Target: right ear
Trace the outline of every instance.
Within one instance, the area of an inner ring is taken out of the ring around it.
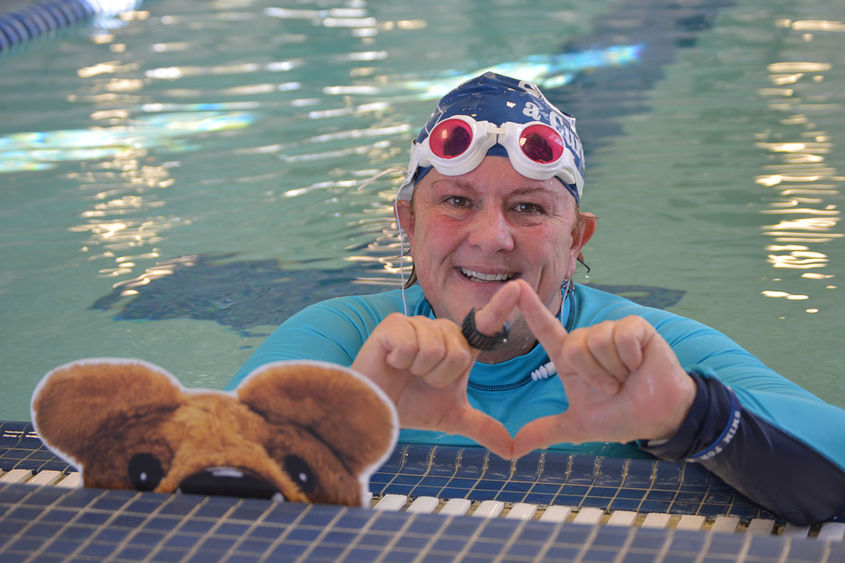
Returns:
[[[57,368],[44,376],[34,391],[31,406],[32,421],[38,434],[49,448],[78,467],[85,464],[80,461],[88,456],[104,438],[121,435],[126,423],[130,423],[141,414],[174,410],[181,404],[182,387],[174,377],[159,367],[140,360],[105,358],[76,361]]]
[[[308,435],[330,446],[330,451],[336,456],[355,474],[368,474],[382,464],[393,448],[398,435],[398,417],[394,405],[381,389],[364,376],[347,367],[318,361],[300,360],[269,363],[257,368],[237,387],[236,392],[241,401],[265,418],[269,424],[282,427],[294,425],[307,430]],[[304,444],[304,449],[314,449],[308,444]]]

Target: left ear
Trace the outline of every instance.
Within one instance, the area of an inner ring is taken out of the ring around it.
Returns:
[[[123,455],[133,439],[129,437],[132,429],[167,416],[180,407],[184,399],[181,385],[176,378],[158,366],[135,359],[111,358],[94,358],[70,363],[53,370],[43,377],[33,394],[31,409],[32,420],[36,431],[47,447],[82,470],[85,485],[112,488],[131,488]],[[155,431],[148,427],[140,441],[149,446],[156,443]]]
[[[395,203],[395,212],[400,224],[400,228],[406,232],[410,240],[413,238],[415,225],[411,202],[407,200],[397,200]]]
[[[576,266],[577,259],[581,256],[581,252],[583,248],[589,241],[595,233],[598,218],[591,212],[580,213],[578,223],[574,229],[572,235],[572,243],[570,248],[569,265],[569,271],[574,273]]]

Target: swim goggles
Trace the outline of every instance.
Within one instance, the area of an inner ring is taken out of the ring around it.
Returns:
[[[539,121],[524,123],[505,122],[500,127],[488,121],[477,121],[466,115],[454,115],[439,122],[422,142],[415,143],[411,153],[409,175],[414,173],[419,166],[433,166],[440,173],[449,176],[462,175],[475,169],[482,161],[491,147],[498,144],[504,148],[512,165],[517,172],[531,179],[543,180],[558,176],[564,184],[575,184],[579,192],[584,181],[561,134],[549,125]],[[406,184],[414,180],[408,178]]]

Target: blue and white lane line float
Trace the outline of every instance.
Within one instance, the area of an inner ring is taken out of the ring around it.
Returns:
[[[140,6],[142,0],[46,0],[41,2],[19,6],[6,10],[0,11],[0,51],[4,51],[15,45],[61,28],[69,26],[96,16],[116,16],[123,12],[133,10]]]

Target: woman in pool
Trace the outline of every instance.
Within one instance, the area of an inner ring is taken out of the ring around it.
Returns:
[[[403,429],[400,441],[436,444],[482,444],[502,457],[517,457],[541,447],[629,457],[646,456],[698,462],[748,497],[794,523],[821,521],[845,511],[845,411],[823,401],[772,371],[726,336],[700,323],[571,282],[580,253],[595,231],[595,216],[580,211],[585,161],[573,118],[553,107],[533,84],[490,73],[466,82],[442,98],[414,143],[407,177],[397,193],[396,213],[409,242],[415,270],[406,288],[373,295],[333,299],[308,308],[289,319],[272,334],[229,383],[232,388],[257,365],[278,360],[310,358],[350,365],[380,385],[396,404]]]

